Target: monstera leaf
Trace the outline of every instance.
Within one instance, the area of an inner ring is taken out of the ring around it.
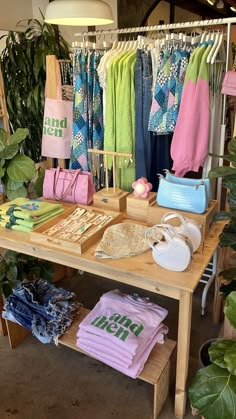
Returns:
[[[199,370],[192,384],[189,389],[189,398],[193,407],[197,409],[200,415],[201,415],[206,419],[236,419],[236,376],[229,373],[228,369],[223,369],[214,364],[212,364],[207,367]]]

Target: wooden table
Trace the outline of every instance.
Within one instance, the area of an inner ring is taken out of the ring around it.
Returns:
[[[172,272],[158,266],[152,259],[151,252],[147,252],[142,255],[130,258],[116,260],[96,259],[94,255],[95,245],[80,256],[71,254],[70,252],[59,248],[56,250],[41,244],[30,242],[30,238],[29,233],[23,233],[0,228],[0,247],[13,250],[55,262],[70,267],[105,277],[115,281],[127,284],[175,299],[179,301],[177,352],[176,385],[175,402],[175,415],[180,418],[184,418],[186,403],[186,385],[188,373],[190,340],[193,293],[200,281],[201,277],[217,248],[219,235],[222,231],[225,222],[217,222],[212,228],[209,236],[205,242],[203,253],[196,253],[193,258],[191,265],[185,272]]]

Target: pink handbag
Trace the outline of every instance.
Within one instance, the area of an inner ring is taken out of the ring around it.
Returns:
[[[61,169],[58,166],[57,169],[52,168],[45,171],[45,174],[43,186],[43,197],[47,199],[52,199],[59,200],[67,202],[77,203],[87,205],[91,204],[93,200],[93,195],[95,192],[92,175],[90,172],[83,171],[80,169],[77,170]]]
[[[223,80],[221,93],[225,95],[236,96],[236,72],[234,71],[227,71],[224,77],[224,80]]]

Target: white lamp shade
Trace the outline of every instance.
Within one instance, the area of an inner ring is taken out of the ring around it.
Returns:
[[[92,26],[110,24],[114,22],[114,21],[110,7],[108,4],[101,0],[55,0],[48,4],[45,15],[45,22],[52,24],[64,25],[73,26]]]

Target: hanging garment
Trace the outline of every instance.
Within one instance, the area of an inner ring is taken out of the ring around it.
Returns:
[[[173,162],[171,158],[170,151],[173,134],[160,135],[153,134],[151,139],[152,143],[152,151],[151,168],[150,181],[153,186],[152,191],[157,192],[158,190],[159,182],[159,178],[157,174],[165,175],[165,169],[171,170]]]
[[[166,112],[163,116],[163,120],[161,125],[158,130],[163,133],[174,132],[175,127],[178,116],[182,95],[183,86],[190,55],[189,51],[180,49],[177,49],[172,55],[171,65],[170,76],[168,84],[168,95],[167,108]]]
[[[136,168],[136,179],[144,177],[150,181],[152,152],[152,143],[151,138],[153,134],[148,129],[149,113],[150,113],[152,98],[152,82],[153,78],[152,73],[152,69],[151,54],[140,49],[138,49],[136,53],[135,76],[135,127],[136,137],[135,146]]]
[[[87,67],[87,52],[77,51],[75,55],[74,70],[74,87],[75,91],[74,96],[73,127],[73,131],[72,146],[70,160],[70,169],[77,169],[81,168],[87,171],[89,170],[88,163],[88,152],[87,154],[88,146],[88,110]]]
[[[203,169],[202,176],[203,178],[208,177],[208,174],[212,167],[217,167],[219,160],[217,156],[221,154],[220,145],[222,117],[222,112],[223,94],[222,96],[221,91],[223,76],[224,62],[217,63],[219,62],[210,65],[210,116],[211,114],[210,123],[210,128],[209,145],[208,149],[209,153],[206,158]]]
[[[135,103],[134,80],[134,68],[136,57],[136,52],[127,50],[122,52],[116,57],[112,59],[108,71],[106,98],[105,133],[104,134],[104,149],[107,151],[128,153],[134,156],[135,152]],[[118,163],[120,175],[119,183],[121,188],[125,190],[130,190],[132,182],[135,180],[135,164],[134,157],[132,162],[126,158],[119,158]],[[112,157],[108,156],[108,166],[111,170],[112,162]]]
[[[103,125],[103,115],[102,94],[102,90],[100,86],[97,71],[101,56],[100,52],[96,51],[79,51],[75,54],[74,71],[74,81],[75,93],[74,106],[73,129],[73,135],[70,162],[70,168],[75,169],[81,168],[88,171],[90,170],[88,156],[88,148],[102,149],[104,136]]]
[[[174,131],[178,115],[182,94],[183,85],[190,54],[189,50],[173,47],[164,51],[161,57],[160,68],[159,66],[158,70],[150,115],[149,124],[149,130],[161,134],[165,134]]]
[[[161,48],[159,40],[155,41],[155,47],[150,50],[151,57],[152,63],[152,72],[153,76],[152,87],[152,93],[153,93],[155,88],[155,84],[157,76],[158,67],[160,59],[160,56]]]
[[[197,172],[204,163],[208,150],[210,115],[209,90],[209,81],[208,66],[206,60],[212,45],[205,44],[198,48],[191,63],[191,67],[188,72],[185,79],[185,84],[178,118],[171,146],[171,156],[174,162],[172,169],[175,171],[177,176],[183,176],[189,171],[193,171]]]
[[[151,110],[149,122],[149,130],[155,132],[160,132],[158,127],[162,124],[163,116],[167,110],[168,85],[170,75],[171,65],[171,49],[167,49],[161,52],[160,57],[160,63],[158,68],[156,81]]]
[[[116,144],[116,102],[117,98],[116,93],[116,88],[118,81],[118,64],[121,59],[128,53],[124,52],[113,58],[109,65],[107,81],[106,100],[106,110],[105,119],[104,142],[104,150],[113,152],[117,151]],[[108,155],[108,159],[109,169],[110,169],[112,165],[112,159]]]
[[[116,95],[117,99],[116,116],[117,123],[116,128],[116,149],[118,152],[132,154],[132,160],[122,157],[118,159],[118,164],[120,168],[120,186],[122,190],[131,191],[132,189],[132,184],[135,180],[135,105],[134,73],[136,58],[136,51],[133,51],[123,58],[119,64],[119,76]]]

